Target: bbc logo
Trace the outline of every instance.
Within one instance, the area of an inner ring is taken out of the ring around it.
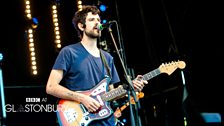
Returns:
[[[40,98],[26,98],[26,102],[40,102]]]

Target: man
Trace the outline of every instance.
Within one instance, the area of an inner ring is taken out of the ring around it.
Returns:
[[[76,12],[73,18],[73,23],[80,37],[81,41],[75,44],[72,44],[62,48],[58,56],[52,69],[47,83],[46,90],[47,93],[61,99],[65,99],[77,102],[81,104],[91,113],[96,113],[104,105],[94,98],[81,92],[92,89],[102,80],[107,76],[109,77],[108,91],[112,89],[115,90],[113,84],[120,81],[117,71],[114,64],[113,57],[107,52],[102,50],[97,47],[97,40],[101,35],[101,31],[97,27],[101,21],[99,16],[100,12],[98,8],[94,6],[86,5],[88,6],[83,6],[82,10]],[[96,120],[89,122],[88,126],[92,125],[101,126],[114,126],[115,122],[114,115],[110,113],[110,116],[102,119]],[[144,80],[134,79],[133,84],[134,88],[138,91],[142,90],[145,84],[149,83]],[[141,77],[139,74],[137,77]],[[63,85],[61,84],[63,81]]]

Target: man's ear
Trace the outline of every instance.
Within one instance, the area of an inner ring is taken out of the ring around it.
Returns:
[[[82,23],[78,23],[78,28],[82,31],[84,31],[84,25]]]

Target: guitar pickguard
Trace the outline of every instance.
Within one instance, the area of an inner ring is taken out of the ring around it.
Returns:
[[[108,107],[108,102],[102,100],[101,95],[105,94],[107,91],[108,81],[109,80],[105,79],[103,80],[94,88],[90,91],[91,97],[92,97],[100,103],[101,107],[97,112],[93,113],[89,113],[88,117],[93,120],[105,118],[112,114],[111,108]]]

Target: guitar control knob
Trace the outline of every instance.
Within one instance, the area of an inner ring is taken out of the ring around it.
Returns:
[[[86,120],[90,119],[86,116],[85,119]]]
[[[85,123],[81,123],[81,126],[85,126]]]

